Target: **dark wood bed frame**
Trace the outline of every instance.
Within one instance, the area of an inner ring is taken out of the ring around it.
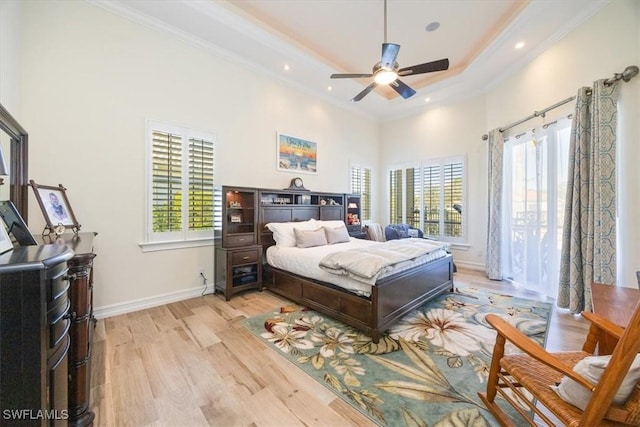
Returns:
[[[438,295],[453,290],[453,261],[451,254],[447,256],[409,270],[397,273],[380,280],[372,288],[371,297],[359,296],[349,291],[328,283],[315,280],[278,269],[265,264],[263,268],[263,281],[267,289],[288,299],[341,321],[370,335],[374,342],[378,343],[382,333],[406,314]],[[340,217],[339,212],[333,213],[337,217],[328,217],[326,213],[316,207],[292,205],[294,206],[263,207],[260,210],[260,228],[259,239],[264,251],[275,243],[271,233],[263,226],[270,222],[304,221],[313,218],[327,220],[344,220],[344,210]]]
[[[371,336],[373,342],[378,343],[381,334],[406,314],[436,296],[453,289],[453,264],[451,254],[447,256],[413,269],[398,273],[380,280],[372,288],[371,297],[360,296],[331,284],[314,280],[265,265],[265,282],[267,289],[277,294],[334,318],[363,331]]]

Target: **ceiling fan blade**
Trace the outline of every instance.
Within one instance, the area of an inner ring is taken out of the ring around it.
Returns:
[[[389,86],[393,89],[405,99],[406,99],[412,96],[417,92],[397,78],[396,80],[389,84]]]
[[[439,71],[447,70],[449,67],[449,59],[442,59],[440,60],[434,61],[426,63],[403,68],[398,71],[398,75],[403,76],[420,74]]]
[[[377,83],[373,82],[366,88],[357,95],[350,101],[354,102],[358,102],[359,101],[376,87]]]
[[[401,45],[390,43],[382,43],[381,67],[389,69],[393,69]]]
[[[332,78],[364,78],[371,77],[374,75],[370,73],[368,74],[333,74],[329,77]]]

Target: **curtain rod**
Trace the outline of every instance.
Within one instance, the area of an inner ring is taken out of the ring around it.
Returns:
[[[577,97],[573,96],[556,103],[540,111],[534,111],[534,113],[522,119],[498,129],[501,133],[520,124],[532,119],[540,116],[544,117],[545,113],[574,100]],[[637,75],[640,71],[637,66],[629,66],[621,73],[614,73],[614,77],[610,78],[605,81],[606,86],[620,80],[627,82]],[[488,134],[484,134],[481,140],[488,140]]]

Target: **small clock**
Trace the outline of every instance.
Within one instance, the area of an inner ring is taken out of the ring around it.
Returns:
[[[299,190],[308,191],[304,186],[302,178],[298,177],[294,177],[296,178],[291,179],[290,186],[286,189],[293,190]]]
[[[60,223],[58,225],[54,227],[54,232],[57,237],[61,235],[65,232],[66,229],[64,225]]]

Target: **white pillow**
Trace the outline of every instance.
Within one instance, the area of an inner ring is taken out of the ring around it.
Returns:
[[[314,230],[318,228],[318,225],[315,219],[309,219],[311,220],[298,222],[269,223],[264,226],[273,232],[273,237],[278,247],[296,247],[296,238],[294,228],[297,228],[303,230]]]
[[[562,399],[584,411],[593,393],[565,375],[558,386],[552,386],[552,388]],[[601,377],[611,357],[611,355],[605,356],[590,356],[583,359],[574,366],[574,371],[593,383],[597,384]],[[620,386],[613,400],[614,404],[620,405],[624,403],[632,392],[635,385],[640,379],[640,355],[637,355],[628,372]]]
[[[327,245],[327,240],[323,228],[319,228],[315,230],[307,230],[296,228],[294,228],[294,232],[296,237],[296,246],[300,248],[306,248],[318,246],[322,246]]]
[[[346,226],[342,225],[342,226],[334,228],[325,226],[322,227],[326,235],[326,239],[328,244],[332,244],[346,242],[350,242],[350,237],[347,230]]]

